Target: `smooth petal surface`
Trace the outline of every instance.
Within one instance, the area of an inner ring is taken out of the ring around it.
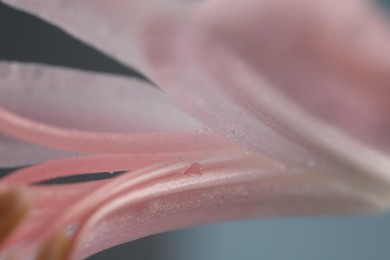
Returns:
[[[270,111],[267,104],[257,105],[259,100],[270,99],[270,88],[283,89],[286,81],[293,87],[318,85],[317,89],[327,89],[322,102],[308,101],[315,104],[314,108],[308,104],[307,91],[300,89],[299,106],[310,107],[316,116],[331,107],[326,101],[334,99],[334,91],[327,86],[335,84],[325,67],[313,72],[309,69],[324,62],[324,55],[328,58],[327,62],[336,67],[347,67],[342,72],[356,76],[358,71],[364,71],[364,78],[376,81],[379,89],[387,81],[383,77],[389,64],[388,55],[377,54],[379,49],[383,50],[389,43],[384,22],[365,1],[346,1],[341,4],[334,0],[323,3],[310,3],[305,0],[285,1],[261,1],[247,0],[239,4],[222,1],[206,1],[190,5],[164,1],[125,1],[115,1],[109,3],[84,1],[80,3],[61,1],[47,3],[31,0],[10,0],[6,2],[37,14],[81,37],[88,38],[91,33],[79,24],[105,24],[97,29],[101,35],[120,31],[122,38],[111,41],[121,43],[136,43],[139,47],[134,57],[140,57],[149,76],[170,94],[176,102],[219,133],[250,148],[280,159],[302,164],[302,158],[318,159],[300,145],[304,141],[311,151],[314,142],[299,130],[297,119],[281,123],[280,113]],[[337,101],[345,113],[333,113],[330,122],[365,140],[382,143],[373,137],[387,138],[387,106],[374,107],[360,100],[362,91],[349,93],[349,102]],[[369,40],[351,49],[342,33],[362,19],[368,23],[366,27],[375,29]],[[270,101],[284,110],[285,117],[302,118],[295,112],[286,112],[290,107],[283,98],[276,97]],[[121,55],[114,56],[130,64],[130,58],[121,51],[123,47],[104,47],[109,54],[115,48]],[[321,29],[325,30],[325,40],[309,41]],[[291,72],[295,58],[291,58],[291,54],[306,58]],[[343,81],[336,84],[347,89],[357,81]],[[314,54],[304,46],[314,44]],[[356,115],[358,108],[361,122],[357,124]],[[313,64],[305,60],[308,56],[315,59]],[[248,84],[261,86],[249,90]],[[333,33],[337,36],[331,41]],[[255,31],[258,24],[260,29]]]
[[[168,103],[161,91],[140,81],[59,69],[55,69],[33,65],[5,64],[0,67],[4,76],[0,84],[2,93],[0,100],[0,131],[4,134],[30,142],[67,150],[86,152],[161,152],[174,152],[178,150],[199,150],[203,146],[212,147],[229,146],[226,142],[210,133],[200,133],[203,126],[184,114]]]
[[[60,150],[52,149],[47,148],[20,141],[0,135],[0,168],[10,168],[29,165],[44,162],[44,161],[67,157],[80,155],[80,153],[68,152]]]
[[[29,214],[29,218],[7,239],[6,243],[0,245],[1,248],[13,247],[15,245],[26,239],[33,230],[39,231],[40,226],[44,224],[57,214],[64,214],[71,207],[84,197],[113,181],[108,177],[113,176],[108,172],[125,171],[132,171],[166,160],[176,158],[187,158],[190,154],[171,153],[167,154],[149,154],[145,155],[123,154],[94,155],[90,156],[73,158],[62,159],[48,162],[42,164],[24,168],[15,172],[1,179],[0,188],[0,193],[7,192],[15,187],[28,186],[29,197],[33,200],[34,207]],[[37,183],[62,177],[83,174],[95,173],[98,172],[106,172],[107,178],[103,180],[69,184],[63,185],[34,185]],[[126,173],[131,176],[132,173]]]
[[[163,1],[71,1],[5,0],[18,7],[40,15],[128,64],[137,65],[180,106],[214,131],[244,147],[238,148],[210,132],[198,131],[202,125],[171,107],[161,92],[137,82],[124,87],[129,80],[103,76],[95,77],[84,73],[33,67],[10,69],[5,65],[5,78],[9,88],[0,103],[0,132],[29,142],[72,151],[110,153],[78,158],[62,159],[23,169],[8,176],[0,182],[0,203],[11,187],[98,169],[110,171],[133,170],[115,179],[57,187],[35,186],[24,188],[35,203],[20,225],[14,224],[12,234],[4,236],[0,250],[14,257],[24,259],[83,258],[108,247],[159,232],[218,221],[259,217],[326,214],[368,213],[386,211],[390,209],[390,158],[383,148],[376,145],[378,141],[386,146],[388,115],[388,52],[377,54],[389,46],[386,22],[362,0],[315,2],[308,0],[247,0],[236,2],[221,0],[199,1],[190,6],[187,2]],[[371,34],[350,49],[345,33],[361,19],[366,22]],[[144,103],[157,104],[156,114],[146,123],[136,116],[145,112]],[[72,80],[87,98],[75,99],[76,87],[67,87]],[[175,115],[168,122],[164,116],[168,113]],[[46,98],[46,93],[53,93],[53,99]],[[103,90],[95,92],[95,84]],[[127,89],[137,86],[134,93]]]
[[[313,74],[311,62],[307,70],[299,64],[291,64],[290,60],[304,60],[307,55],[316,66],[324,63],[320,58],[306,50],[305,44],[311,45],[310,37],[315,29],[320,31],[322,22],[327,30],[344,30],[348,25],[339,20],[332,26],[332,10],[337,9],[338,1],[329,1],[322,9],[322,4],[312,4],[307,7],[321,14],[321,19],[314,16],[303,17],[304,23],[315,26],[311,31],[303,29],[294,21],[301,13],[293,8],[284,8],[283,1],[248,1],[225,5],[226,1],[207,1],[200,5],[191,17],[183,20],[179,16],[176,23],[181,25],[171,39],[172,45],[160,45],[152,41],[150,32],[145,34],[143,39],[155,80],[180,106],[217,132],[250,149],[295,165],[313,164],[320,169],[328,168],[324,171],[345,175],[351,178],[377,178],[388,185],[390,178],[390,162],[388,154],[352,134],[345,126],[354,127],[353,123],[360,124],[372,130],[368,131],[363,130],[364,134],[376,135],[378,131],[382,133],[379,139],[384,141],[388,136],[388,131],[381,132],[388,121],[388,110],[370,110],[370,107],[359,106],[359,102],[375,104],[370,96],[361,101],[359,85],[354,90],[352,82],[356,82],[352,72],[341,71],[343,77],[353,81],[339,82],[341,94],[346,88],[350,95],[346,100],[342,118],[334,121],[326,120],[306,110],[300,98],[291,98],[279,83],[280,79],[289,79],[283,83],[302,85],[301,93],[310,90],[312,84],[323,84],[314,87],[334,97],[334,87],[327,87],[335,82],[326,69],[319,69]],[[365,15],[375,21],[368,19],[369,25],[376,29],[376,37],[365,46],[351,51],[359,57],[384,46],[390,42],[387,37],[386,24],[376,13],[361,1],[346,1],[340,11],[347,21],[355,21]],[[322,51],[326,53],[342,52],[347,46],[338,36],[336,40],[324,45],[314,45],[317,54]],[[382,58],[377,55],[370,60],[371,68],[367,73],[375,71],[373,67],[384,66],[390,60],[386,53]],[[372,84],[379,82],[385,75],[382,70],[372,75]],[[363,123],[354,121],[356,117],[355,113],[362,113]],[[303,55],[293,50],[301,42]],[[330,59],[336,66],[342,66],[340,59]],[[158,32],[158,24],[149,26]],[[383,83],[376,85],[374,89],[383,88]],[[363,67],[364,57],[358,59]],[[355,55],[348,54],[344,59],[350,58]],[[374,95],[381,95],[389,92],[381,92]],[[365,53],[359,53],[359,49],[363,49]],[[307,2],[296,0],[299,4]],[[335,112],[332,117],[340,116]],[[365,91],[369,91],[369,87],[364,87]],[[354,10],[349,12],[348,6]],[[306,85],[298,84],[303,81]]]
[[[243,107],[231,98],[232,93],[226,93],[229,82],[220,82],[221,75],[214,75],[219,72],[224,78],[226,73],[237,73],[229,71],[217,72],[204,65],[204,57],[209,57],[209,60],[216,59],[216,63],[228,62],[236,67],[237,62],[231,60],[223,61],[217,57],[221,46],[215,46],[214,42],[207,41],[202,47],[200,42],[208,28],[199,28],[196,11],[203,7],[207,8],[209,1],[193,5],[191,10],[176,9],[173,4],[167,5],[166,1],[153,1],[148,4],[143,1],[114,1],[109,4],[95,1],[72,2],[64,1],[47,2],[28,0],[12,0],[4,2],[42,17],[92,44],[101,43],[90,35],[94,33],[107,42],[126,45],[126,50],[131,49],[132,42],[136,42],[139,47],[136,54],[128,55],[123,51],[123,47],[101,45],[107,53],[111,53],[115,49],[120,55],[113,56],[131,65],[131,58],[139,57],[146,62],[144,67],[147,75],[158,82],[178,104],[210,126],[216,131],[235,141],[268,154],[277,158],[294,162],[302,162],[302,158],[311,158],[310,153],[282,134],[275,131],[275,124],[270,125],[272,121],[269,115],[260,114],[252,115]],[[145,15],[148,19],[141,19],[142,14],[137,8],[147,8],[151,14]],[[167,8],[163,11],[157,2],[164,3]],[[131,15],[136,9],[141,15]],[[162,15],[152,15],[154,10]],[[93,30],[88,27],[92,24],[96,25]],[[139,30],[133,30],[133,26],[139,26]],[[107,37],[107,33],[114,34]],[[246,133],[241,133],[244,128]]]
[[[0,100],[1,107],[21,116],[58,127],[98,132],[126,133],[169,132],[194,131],[202,128],[202,125],[173,106],[167,99],[164,93],[157,88],[141,80],[112,75],[60,68],[45,65],[13,63],[0,63],[0,89],[1,93]]]
[[[45,163],[29,167],[16,171],[2,179],[2,184],[11,186],[12,185],[28,185],[50,179],[67,176],[71,174],[76,174],[102,172],[129,171],[148,166],[165,160],[187,156],[188,154],[175,153],[163,154],[119,154],[95,155],[72,158],[68,158],[50,161]]]
[[[226,1],[212,1],[211,7],[205,6],[202,20],[213,33],[237,55],[237,59],[246,64],[270,83],[272,87],[277,88],[294,100],[309,113],[329,122],[355,137],[371,144],[384,148],[389,139],[389,117],[390,107],[387,102],[390,95],[389,69],[390,65],[390,20],[370,1],[355,0],[314,2],[309,0],[285,1],[287,0],[263,1],[246,0],[241,3],[233,3],[225,9],[220,7]]]
[[[97,186],[95,190],[85,195],[65,212],[57,212],[44,224],[47,228],[42,231],[38,226],[25,237],[35,237],[25,243],[23,249],[16,252],[16,256],[29,260],[33,252],[43,251],[38,248],[47,248],[44,241],[51,241],[51,237],[69,225],[74,227],[73,231],[67,234],[70,244],[66,252],[61,253],[61,257],[83,258],[102,249],[158,232],[217,221],[268,216],[370,212],[388,209],[388,192],[368,190],[356,183],[340,183],[337,179],[309,169],[288,169],[282,164],[258,155],[239,151],[235,152],[210,153],[199,156],[192,156],[147,167],[119,177],[103,186]],[[54,193],[51,200],[55,201],[56,196]]]

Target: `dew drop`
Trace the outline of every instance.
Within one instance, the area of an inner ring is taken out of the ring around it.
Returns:
[[[76,226],[73,224],[68,224],[65,228],[65,233],[67,236],[71,236],[75,231],[76,230]]]
[[[203,126],[202,128],[196,130],[197,133],[205,133],[210,132],[210,129],[206,127]]]
[[[183,169],[183,173],[186,175],[193,176],[201,176],[203,174],[203,170],[202,166],[198,163],[192,163],[192,164],[188,166]]]

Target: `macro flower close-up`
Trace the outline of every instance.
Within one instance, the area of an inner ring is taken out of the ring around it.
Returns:
[[[36,62],[0,59],[0,167],[5,173],[0,178],[0,259],[32,259],[37,260],[84,259],[108,248],[158,233],[212,223],[259,218],[381,214],[390,211],[390,24],[388,12],[375,0],[244,0],[240,1],[218,0],[94,0],[0,0],[2,4],[38,17],[124,65],[139,72],[141,78]]]

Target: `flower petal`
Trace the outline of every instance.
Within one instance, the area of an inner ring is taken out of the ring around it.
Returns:
[[[51,66],[31,64],[11,63],[0,63],[0,89],[1,93],[0,100],[1,107],[21,116],[59,127],[76,129],[85,131],[126,133],[194,131],[203,127],[200,123],[186,115],[169,103],[163,92],[145,82],[136,79],[70,69],[58,68]]]
[[[253,70],[267,80],[272,86],[282,91],[310,113],[324,119],[357,138],[381,144],[390,143],[390,124],[388,115],[390,108],[388,101],[390,94],[390,24],[380,12],[374,8],[372,1],[358,0],[313,2],[309,0],[296,0],[256,1],[248,0],[241,3],[234,3],[223,9],[217,4],[223,4],[223,1],[214,1],[204,12],[202,20],[212,31],[243,63],[250,65]]]
[[[32,248],[37,248],[37,243],[46,241],[53,234],[72,224],[76,230],[70,235],[72,251],[66,252],[77,259],[81,259],[96,252],[121,243],[159,232],[218,221],[259,217],[300,215],[311,214],[333,214],[367,212],[389,209],[389,190],[376,189],[366,183],[352,182],[347,183],[330,175],[323,174],[311,169],[287,169],[284,165],[256,154],[250,154],[240,151],[225,153],[209,153],[204,155],[166,162],[141,169],[119,177],[94,191],[72,206],[69,211],[54,216],[52,222],[46,222],[45,232],[36,233],[36,240],[31,240],[20,254],[29,253]]]
[[[28,143],[23,142],[12,138],[9,138],[0,134],[0,168],[10,168],[29,165],[38,163],[59,158],[63,158],[73,156],[77,156],[81,153],[74,153],[62,151],[61,150],[51,149]]]
[[[375,212],[389,209],[390,203],[390,193],[386,186],[379,186],[372,183],[358,180],[347,180],[341,175],[325,174],[313,168],[293,168],[257,154],[238,150],[227,152],[207,152],[201,155],[185,155],[181,158],[163,162],[136,170],[108,181],[70,185],[65,189],[41,186],[28,188],[28,192],[33,195],[35,201],[34,208],[21,225],[2,245],[17,257],[30,260],[39,252],[44,255],[51,237],[59,232],[65,232],[70,241],[69,248],[63,253],[68,257],[81,259],[109,247],[158,232],[218,221],[259,217],[300,215],[311,214],[337,214]],[[94,167],[92,158],[86,158],[85,167]],[[22,241],[24,247],[12,251]],[[49,168],[57,163],[48,163]],[[77,161],[70,159],[70,165]]]
[[[54,179],[60,177],[77,174],[86,173],[124,171],[130,171],[151,165],[164,160],[183,157],[189,155],[182,153],[163,153],[161,154],[121,154],[93,155],[80,157],[68,158],[50,161],[37,165],[29,167],[16,171],[2,179],[1,183],[8,186],[15,185],[27,185],[40,182],[49,179]]]
[[[390,162],[389,155],[342,130],[343,125],[332,125],[304,108],[300,102],[283,92],[277,81],[285,77],[287,83],[291,84],[297,78],[306,81],[306,90],[312,86],[307,82],[330,84],[332,79],[324,70],[314,71],[318,74],[311,75],[312,70],[302,69],[301,64],[296,65],[303,71],[294,72],[295,66],[289,61],[294,53],[295,42],[287,38],[295,33],[295,23],[290,24],[287,15],[294,15],[295,8],[284,9],[283,2],[292,6],[302,0],[290,1],[261,1],[249,0],[238,3],[229,3],[218,1],[205,1],[190,17],[182,18],[177,16],[177,30],[170,37],[171,45],[158,44],[150,38],[159,38],[146,31],[142,37],[153,80],[173,98],[174,102],[216,132],[252,150],[300,167],[311,164],[322,170],[355,178],[377,178],[389,184],[390,178]],[[388,108],[385,113],[380,113],[378,118],[373,118],[376,114],[371,111],[364,122],[372,124],[373,128],[378,128],[389,123]],[[357,117],[351,115],[351,111],[356,112],[356,108],[364,109],[348,99],[346,106],[351,106],[347,111],[349,116],[343,116],[343,120]],[[310,44],[307,40],[311,33],[303,30],[303,35],[298,34],[304,44]],[[150,30],[163,34],[158,24],[149,24]],[[279,31],[272,30],[267,26],[271,24],[266,18],[273,18],[272,22]],[[375,41],[367,49],[373,49],[384,44],[374,45],[379,41]],[[380,64],[386,64],[388,57],[386,53]],[[322,6],[313,2],[310,7],[318,8]],[[332,12],[328,13],[326,21],[331,21]],[[344,7],[345,14],[354,17],[355,13],[347,13]],[[317,57],[315,66],[322,63]],[[344,87],[349,89],[351,82],[348,82]],[[273,33],[277,34],[274,39],[270,39]],[[351,1],[347,1],[348,5],[354,7]],[[384,131],[383,136],[388,137],[388,132]],[[338,1],[330,1],[337,6]],[[303,53],[309,48],[302,48]],[[346,48],[344,44],[339,51]],[[380,72],[380,76],[388,75]],[[377,55],[371,62],[378,59]],[[305,24],[311,24],[309,19]],[[291,56],[287,51],[291,49]]]
[[[43,66],[11,64],[0,65],[0,70],[4,75],[0,84],[2,93],[0,100],[0,132],[29,142],[67,150],[86,152],[173,152],[183,150],[198,150],[202,147],[224,147],[229,146],[226,142],[210,133],[199,133],[194,130],[201,130],[202,125],[184,114],[168,103],[162,92],[140,81],[86,73],[69,70],[54,69]],[[126,132],[137,132],[132,136]]]

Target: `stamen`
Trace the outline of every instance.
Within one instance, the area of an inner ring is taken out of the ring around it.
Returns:
[[[36,258],[36,260],[65,260],[67,257],[67,252],[70,244],[70,240],[66,235],[64,230],[60,230],[48,238],[45,243],[41,246]]]
[[[17,227],[28,213],[32,203],[29,197],[24,189],[19,188],[15,188],[7,191],[0,195],[0,245],[4,242]]]

